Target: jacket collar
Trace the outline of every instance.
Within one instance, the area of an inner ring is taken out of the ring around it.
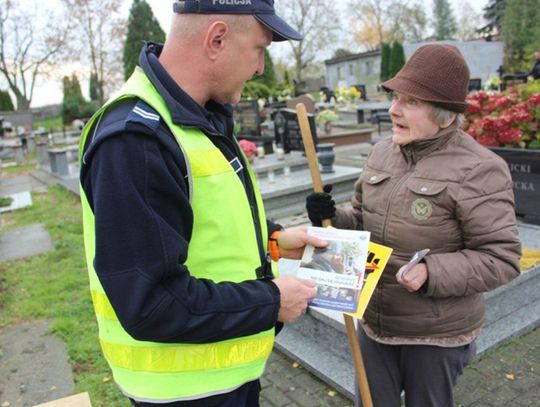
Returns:
[[[406,145],[400,147],[400,149],[406,160],[406,161],[414,164],[427,155],[434,151],[444,147],[451,139],[458,129],[458,125],[454,122],[447,128],[439,130],[432,138],[414,141]]]
[[[139,65],[163,98],[169,109],[173,122],[184,127],[192,127],[199,128],[209,135],[228,135],[229,127],[232,131],[232,121],[233,109],[231,105],[223,105],[211,100],[203,107],[198,104],[185,92],[181,89],[161,64],[158,58],[164,45],[152,43],[146,43],[141,51],[139,58]]]

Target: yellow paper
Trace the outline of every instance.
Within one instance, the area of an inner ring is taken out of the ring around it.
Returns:
[[[520,261],[520,265],[521,271],[525,271],[533,267],[540,262],[540,250],[535,250],[522,247],[522,255]]]
[[[351,313],[349,314],[356,318],[362,318],[363,315],[372,296],[376,286],[390,257],[393,249],[373,242],[369,242],[369,252],[365,270],[367,275],[359,297],[358,307],[355,313]]]

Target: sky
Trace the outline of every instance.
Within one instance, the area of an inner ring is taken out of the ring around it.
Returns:
[[[32,107],[36,107],[53,103],[60,103],[63,96],[60,82],[52,81],[45,83],[41,83],[36,86],[32,103]],[[172,14],[172,6],[173,0],[146,0],[151,7],[154,14],[160,23],[165,32],[168,32],[169,27]],[[459,7],[461,3],[466,2],[470,4],[474,10],[480,13],[482,9],[488,2],[488,0],[469,1],[463,0],[450,0],[455,13]],[[286,43],[273,43],[270,47],[270,52],[279,58],[285,58],[291,47]],[[133,0],[124,0],[124,7],[126,19]],[[346,5],[346,0],[339,0],[340,5]],[[88,88],[83,83],[82,88]],[[327,58],[332,56],[328,54]]]
[[[172,8],[172,1],[166,0],[146,0],[147,2],[152,8],[154,14],[166,32],[169,28],[171,12]],[[470,4],[476,12],[480,12],[484,6],[488,3],[488,0],[477,0],[473,1],[459,0],[450,0],[454,11],[455,12],[461,2],[466,2]],[[125,0],[128,8],[132,0]],[[346,4],[346,0],[338,0],[340,4]]]

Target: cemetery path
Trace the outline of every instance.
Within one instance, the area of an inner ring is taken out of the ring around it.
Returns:
[[[4,407],[28,407],[72,394],[74,390],[74,384],[72,371],[64,343],[56,336],[49,333],[50,320],[37,320],[3,328],[0,332],[0,405]]]

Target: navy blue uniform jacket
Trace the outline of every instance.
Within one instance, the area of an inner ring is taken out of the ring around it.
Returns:
[[[96,219],[96,253],[94,264],[99,279],[124,329],[137,340],[197,343],[213,342],[253,334],[276,326],[280,300],[278,287],[268,279],[257,279],[237,284],[226,282],[217,284],[209,280],[193,278],[185,266],[192,230],[193,216],[189,201],[184,157],[173,136],[154,110],[140,100],[130,99],[111,108],[91,132],[84,148],[84,160],[80,180]],[[245,163],[232,138],[233,119],[231,107],[210,101],[203,109],[179,87],[160,64],[158,57],[162,46],[148,43],[141,52],[140,65],[167,103],[175,123],[185,127],[195,127],[201,129],[230,161]],[[237,166],[236,170],[250,194],[251,182],[245,171]],[[224,241],[230,241],[234,236],[223,236]],[[277,226],[270,223],[269,231],[275,230]]]

